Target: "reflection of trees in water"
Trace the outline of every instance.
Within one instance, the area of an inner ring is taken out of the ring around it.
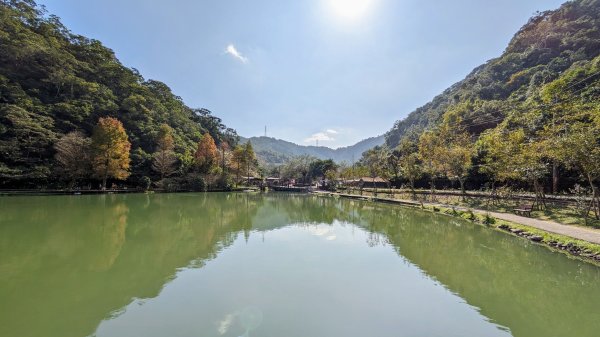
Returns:
[[[17,198],[0,200],[0,295],[3,305],[0,309],[0,335],[13,335],[19,330],[21,336],[83,336],[92,333],[101,320],[137,298],[155,297],[180,268],[202,266],[242,234],[247,238],[254,231],[272,230],[290,224],[332,224],[336,222],[355,224],[367,232],[369,246],[388,244],[409,261],[459,295],[493,321],[510,328],[515,336],[537,335],[540,331],[552,335],[566,335],[568,331],[591,337],[600,328],[595,316],[596,299],[600,297],[598,269],[571,261],[521,240],[452,218],[389,205],[350,200],[288,194],[165,194],[91,197]],[[37,324],[23,321],[32,313],[29,298],[36,298]],[[571,324],[563,324],[566,319],[578,325],[576,332]],[[22,212],[25,206],[32,212]]]

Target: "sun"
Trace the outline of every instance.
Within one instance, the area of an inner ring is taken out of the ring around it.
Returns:
[[[341,19],[348,21],[354,21],[366,15],[369,10],[372,6],[375,0],[326,0],[329,7],[333,14],[337,16]]]

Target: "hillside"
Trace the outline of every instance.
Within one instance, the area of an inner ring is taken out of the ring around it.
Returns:
[[[269,164],[280,164],[285,162],[291,158],[296,156],[307,155],[321,159],[332,159],[338,163],[345,162],[350,163],[354,160],[358,160],[365,151],[372,148],[384,144],[384,136],[379,136],[366,139],[354,145],[336,149],[332,149],[327,147],[303,146],[286,141],[268,137],[254,137],[247,139],[242,137],[241,142],[251,142],[259,159],[264,163]]]
[[[227,128],[207,110],[190,108],[163,83],[153,80],[145,80],[137,70],[128,68],[121,64],[113,52],[98,41],[70,32],[56,16],[50,15],[32,1],[1,0],[0,8],[0,187],[44,186],[57,180],[54,157],[54,145],[59,138],[68,132],[79,131],[89,136],[100,117],[115,117],[123,123],[131,144],[131,166],[133,173],[129,181],[135,183],[144,177],[156,175],[151,168],[152,157],[161,125],[166,124],[172,128],[176,155],[182,164],[188,162],[201,136],[209,132],[217,142],[226,141],[232,145],[238,140],[235,131]]]
[[[600,54],[600,0],[579,0],[566,3],[556,10],[537,13],[513,38],[501,57],[491,60],[475,69],[463,80],[452,86],[428,103],[409,114],[406,118],[397,122],[385,136],[387,145],[392,148],[396,147],[402,138],[409,136],[414,137],[426,129],[440,124],[445,113],[451,112],[461,117],[464,126],[472,133],[478,134],[486,129],[493,128],[504,120],[511,107],[530,101],[539,101],[540,89],[545,85],[557,79],[561,74],[574,65],[591,60]]]

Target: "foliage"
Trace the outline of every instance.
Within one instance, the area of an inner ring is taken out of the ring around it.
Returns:
[[[198,142],[206,132],[219,144],[225,141],[233,146],[239,141],[235,131],[228,128],[207,109],[191,109],[162,82],[144,79],[137,70],[124,67],[112,51],[98,41],[74,34],[67,29],[56,16],[49,15],[32,0],[0,0],[0,101],[0,185],[18,187],[31,185],[39,186],[59,179],[50,179],[65,173],[63,168],[54,171],[55,142],[66,134],[76,131],[89,136],[100,117],[118,118],[122,122],[131,143],[131,176],[129,182],[133,184],[140,183],[143,176],[156,177],[152,166],[157,139],[163,125],[171,126],[175,153],[182,166],[181,174],[185,174]]]
[[[196,166],[199,172],[206,174],[212,172],[218,164],[218,151],[214,140],[209,134],[205,134],[198,143],[196,151],[194,157]]]
[[[95,176],[102,180],[102,188],[106,188],[107,179],[111,178],[123,180],[129,177],[130,159],[129,155],[131,144],[121,122],[114,118],[109,117],[105,118],[100,118],[92,136],[91,146],[92,160]]]
[[[176,170],[177,158],[174,151],[174,140],[172,134],[172,128],[165,124],[161,126],[159,137],[157,143],[157,148],[153,156],[152,168],[160,174],[161,180],[173,174]]]
[[[472,134],[478,134],[499,124],[515,106],[529,100],[539,99],[540,90],[545,85],[559,78],[561,74],[574,65],[594,59],[600,51],[600,0],[577,0],[565,3],[559,9],[536,14],[513,38],[503,55],[476,68],[463,80],[450,87],[429,103],[409,114],[404,120],[398,121],[386,135],[386,144],[391,148],[395,148],[403,138],[410,137],[414,133],[418,134],[427,129],[433,129],[443,122],[445,114],[452,112],[461,118],[460,124]]]
[[[55,158],[64,172],[64,177],[70,177],[71,181],[70,185],[73,186],[76,180],[88,177],[91,172],[91,163],[90,159],[91,143],[91,139],[84,136],[81,132],[75,131],[67,134],[59,139],[55,146],[56,153]]]

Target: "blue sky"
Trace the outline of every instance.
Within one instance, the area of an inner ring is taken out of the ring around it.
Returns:
[[[38,0],[53,14],[58,15],[73,32],[97,39],[113,50],[126,66],[137,68],[147,78],[163,81],[191,107],[206,107],[245,137],[262,135],[266,124],[269,136],[309,145],[320,139],[320,145],[335,147],[350,145],[362,139],[382,134],[391,128],[394,122],[430,100],[449,86],[465,77],[473,68],[501,54],[514,34],[536,10],[556,9],[563,2],[558,0],[436,0],[189,0]]]

